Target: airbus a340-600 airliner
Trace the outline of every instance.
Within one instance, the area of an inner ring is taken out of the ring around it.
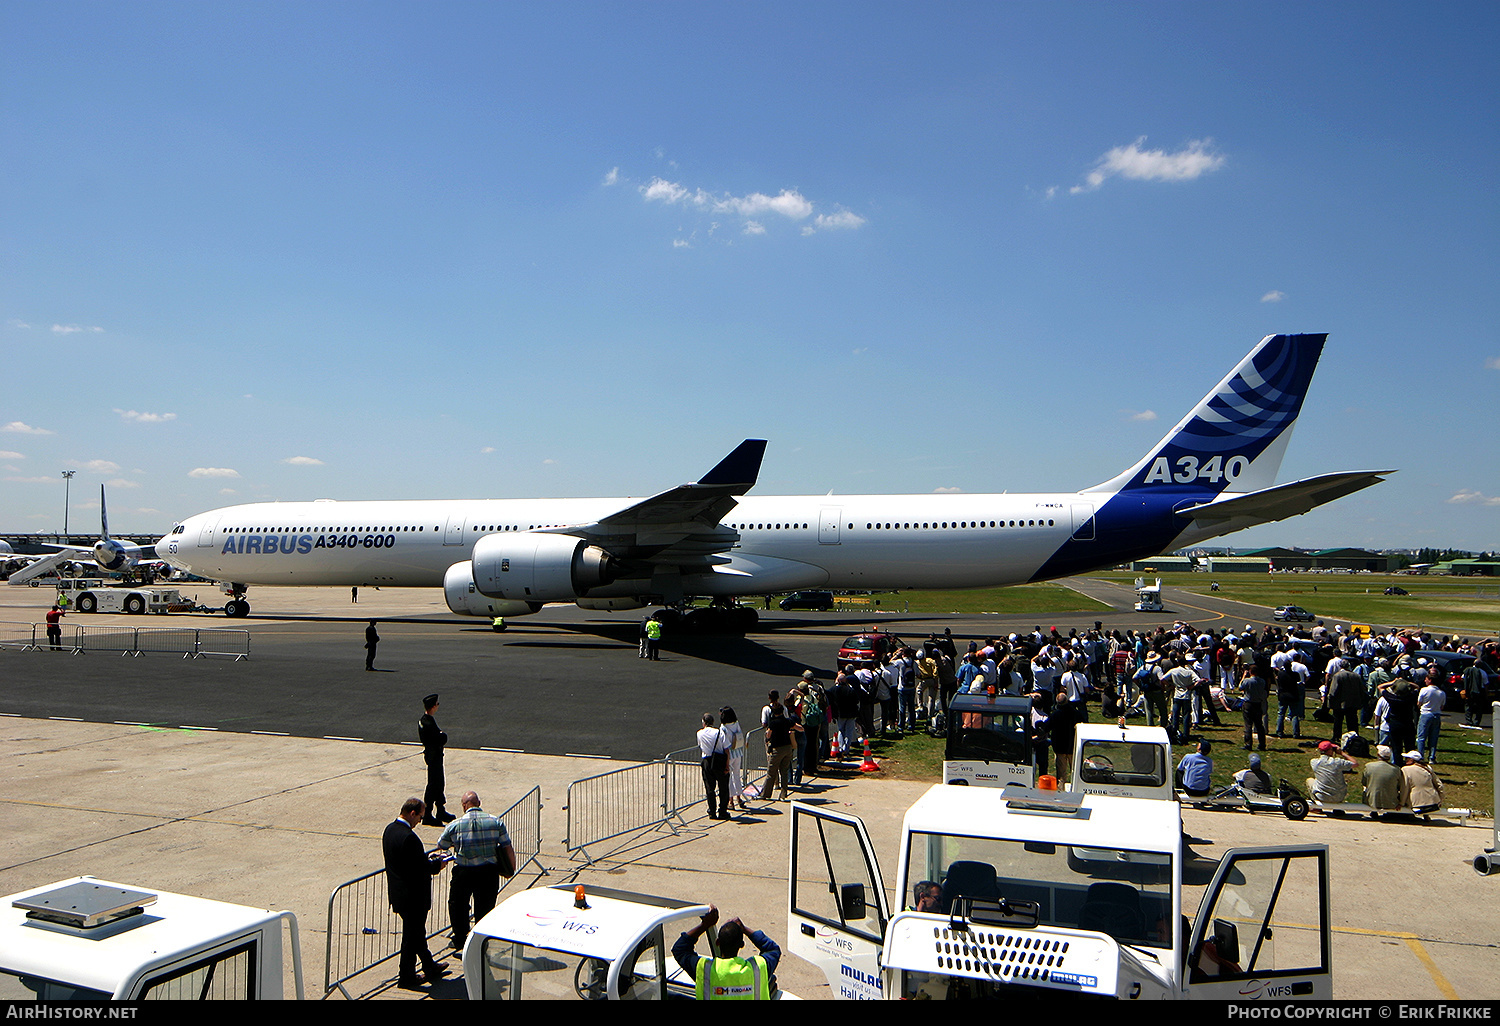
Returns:
[[[174,566],[224,584],[229,616],[248,614],[247,584],[442,587],[454,613],[491,617],[533,613],[549,602],[574,602],[586,609],[626,609],[706,595],[725,605],[737,597],[806,589],[951,589],[1015,584],[1063,577],[1146,557],[1301,513],[1378,482],[1391,471],[1338,472],[1280,485],[1273,483],[1327,335],[1268,335],[1144,457],[1117,477],[1081,491],[1057,493],[747,496],[757,478],[766,442],[747,439],[698,481],[646,498],[269,502],[228,507],[192,516],[159,541],[156,554]]]

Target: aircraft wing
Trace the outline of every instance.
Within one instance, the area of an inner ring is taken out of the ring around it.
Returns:
[[[735,497],[746,493],[755,485],[766,445],[763,439],[746,439],[698,481],[677,486],[610,515],[593,524],[552,529],[558,533],[584,537],[620,557],[654,563],[722,563],[728,560],[715,554],[728,550],[738,539],[738,533],[719,524],[723,517],[738,504]]]
[[[1196,506],[1180,511],[1179,515],[1210,525],[1220,522],[1244,518],[1255,521],[1270,522],[1305,513],[1318,506],[1378,483],[1394,470],[1331,473]]]

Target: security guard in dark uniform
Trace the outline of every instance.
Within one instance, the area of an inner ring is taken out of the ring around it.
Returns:
[[[437,726],[434,716],[439,704],[438,695],[434,693],[425,697],[423,701],[424,713],[420,718],[418,732],[427,768],[427,781],[424,799],[426,811],[422,820],[423,825],[441,826],[457,818],[446,811],[444,794],[445,780],[443,761],[443,751],[447,741],[447,734]]]

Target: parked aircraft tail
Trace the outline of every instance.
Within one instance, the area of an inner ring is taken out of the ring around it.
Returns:
[[[1090,492],[1149,491],[1183,491],[1207,499],[1222,492],[1245,493],[1273,486],[1294,425],[1326,339],[1327,334],[1268,335],[1139,462],[1117,477],[1086,490]]]

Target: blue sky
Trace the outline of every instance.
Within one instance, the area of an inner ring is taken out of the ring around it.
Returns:
[[[1074,490],[1109,478],[1138,458],[1263,335],[1284,330],[1331,333],[1280,479],[1348,469],[1399,469],[1391,481],[1300,518],[1234,536],[1233,545],[1500,547],[1498,204],[1500,9],[1493,4],[76,3],[0,2],[0,343],[8,383],[0,408],[0,532],[59,529],[68,468],[75,528],[96,518],[98,484],[109,483],[113,528],[152,533],[205,508],[264,499],[644,495],[697,477],[745,436],[769,438],[761,493]]]

